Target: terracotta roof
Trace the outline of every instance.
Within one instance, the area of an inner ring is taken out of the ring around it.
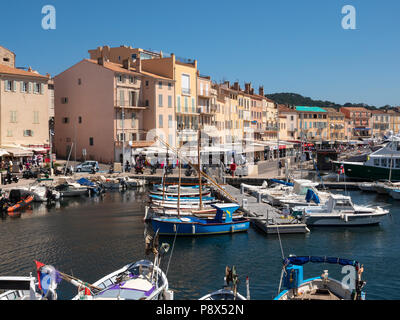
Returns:
[[[369,112],[372,110],[369,110],[363,107],[343,107],[340,109],[345,109],[351,111],[356,111]]]
[[[155,74],[145,71],[138,72],[136,68],[132,66],[129,70],[124,68],[123,68],[122,64],[119,64],[105,61],[103,67],[112,71],[122,73],[136,75],[141,74],[152,77],[160,79],[170,80],[174,80],[173,79]],[[87,61],[98,65],[98,63],[96,60],[88,59],[84,59]]]
[[[288,108],[287,106],[279,104],[278,107],[278,111],[281,112],[290,112],[295,113],[296,111],[296,110]]]
[[[50,77],[41,75],[40,74],[33,71],[27,71],[15,68],[10,67],[5,65],[0,64],[0,74],[5,74],[22,76],[35,77],[48,79]]]

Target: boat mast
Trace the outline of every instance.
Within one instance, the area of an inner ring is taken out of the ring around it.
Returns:
[[[180,218],[180,200],[181,182],[181,163],[180,156],[181,148],[181,144],[180,142],[180,147],[178,151],[178,159],[177,159],[179,166],[179,174],[178,191],[178,202],[177,204],[178,218]]]
[[[392,141],[390,145],[391,145],[391,153],[390,164],[389,179],[389,184],[391,181],[392,170],[393,164],[393,136],[392,134],[392,139],[391,139]]]
[[[199,187],[200,205],[200,210],[203,209],[202,198],[202,184],[200,160],[200,153],[201,141],[200,143],[201,136],[201,132],[199,127],[198,134],[198,167]]]

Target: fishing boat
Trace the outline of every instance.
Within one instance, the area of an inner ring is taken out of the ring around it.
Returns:
[[[155,191],[149,190],[150,194],[155,195],[166,195],[170,197],[177,197],[180,192],[181,197],[182,196],[187,197],[199,197],[200,195],[199,189],[188,189],[180,190],[169,189],[169,191],[161,191],[157,190]],[[212,191],[208,190],[204,190],[203,188],[201,195],[205,197],[210,195]]]
[[[400,138],[396,136],[392,136],[391,141],[380,149],[370,154],[365,162],[334,162],[339,165],[343,164],[344,170],[347,177],[356,178],[375,181],[384,179],[392,181],[400,181]]]
[[[220,234],[241,232],[245,232],[248,230],[250,223],[248,219],[244,218],[233,218],[232,215],[239,207],[239,205],[232,203],[223,203],[219,204],[212,204],[212,206],[218,210],[214,218],[215,219],[202,219],[194,216],[180,217],[155,217],[151,219],[153,230],[158,230],[161,235],[176,235],[180,236],[193,235],[199,235]]]
[[[358,262],[354,260],[336,258],[332,257],[298,256],[290,256],[284,259],[279,288],[278,290],[279,294],[273,300],[365,300],[365,292],[362,290],[366,283],[362,280],[363,266]],[[355,272],[354,275],[353,283],[346,284],[341,281],[335,280],[329,276],[328,270],[324,270],[321,276],[305,279],[304,280],[303,265],[310,262],[312,263],[331,264],[337,264],[343,266],[347,266],[354,267]],[[285,289],[280,293],[282,282]]]
[[[149,240],[146,236],[146,250],[149,253],[153,252],[155,256],[154,262],[147,260],[141,260],[127,265],[103,277],[91,285],[90,288],[86,286],[78,286],[78,293],[72,300],[173,300],[173,293],[169,288],[168,280],[166,274],[160,269],[161,256],[165,254],[169,249],[169,244],[163,243],[158,249],[158,232]]]
[[[246,278],[247,294],[247,298],[237,292],[238,280],[238,276],[234,265],[231,270],[227,265],[225,271],[224,284],[223,288],[208,294],[200,298],[199,300],[250,300],[249,282],[248,277]],[[229,284],[232,283],[232,286]]]
[[[371,207],[354,205],[351,200],[351,197],[343,195],[336,195],[332,194],[324,205],[309,207],[296,207],[292,208],[293,215],[302,216],[302,218],[308,226],[355,226],[376,225],[380,223],[383,218],[390,212],[378,206],[376,207]]]
[[[178,197],[170,196],[165,196],[153,195],[149,195],[149,196],[151,199],[160,200],[168,202],[178,202]],[[200,201],[200,197],[180,197],[180,202],[187,203],[185,202],[192,203],[199,203]],[[202,197],[203,204],[204,203],[212,203],[216,201],[217,200],[213,197],[206,196],[208,197]]]

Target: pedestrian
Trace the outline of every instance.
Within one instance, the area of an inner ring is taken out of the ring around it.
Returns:
[[[232,175],[232,177],[234,177],[235,171],[237,167],[236,163],[234,162],[236,161],[233,161],[230,166],[230,170]]]

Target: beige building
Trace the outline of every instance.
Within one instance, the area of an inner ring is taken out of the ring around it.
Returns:
[[[49,76],[41,75],[29,67],[25,70],[15,67],[15,54],[9,50],[0,46],[0,136],[0,141],[1,147],[7,151],[10,155],[15,157],[24,156],[32,156],[33,152],[46,153],[49,147],[49,92],[48,88]]]
[[[345,115],[334,108],[322,108],[328,112],[328,140],[334,141],[339,140],[344,140],[345,138]]]

